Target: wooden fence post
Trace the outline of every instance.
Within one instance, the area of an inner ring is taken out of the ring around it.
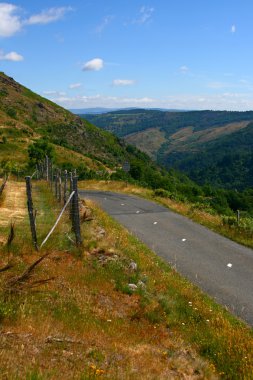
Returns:
[[[66,204],[67,198],[67,179],[68,173],[67,175],[67,170],[65,170],[64,173],[64,191],[63,198],[64,204]]]
[[[78,196],[78,190],[77,185],[78,177],[74,176],[76,177],[73,177],[73,191],[75,192],[73,198],[73,209],[72,207],[73,212],[72,216],[73,224],[74,231],[76,239],[76,245],[78,245],[78,246],[82,244],[81,232],[80,223],[79,209]]]
[[[46,158],[45,160],[46,162],[45,161],[46,165],[46,180],[49,181],[49,158],[46,154]]]
[[[62,196],[62,184],[61,175],[61,171],[59,171],[58,186],[58,200],[61,204]]]
[[[240,219],[240,210],[237,210],[237,224],[239,227]]]
[[[55,196],[57,200],[58,196],[58,176],[56,171],[56,174],[54,175],[55,187],[54,185],[55,189]]]
[[[73,190],[73,179],[72,172],[70,172],[69,175],[69,193],[71,194]],[[73,197],[70,203],[69,216],[72,221],[73,201]]]
[[[53,178],[54,180],[53,173],[53,166],[51,160],[50,163],[50,187],[52,192],[53,190]]]
[[[28,211],[30,224],[32,239],[35,249],[38,251],[37,237],[36,230],[34,214],[33,208],[32,195],[31,182],[31,178],[32,177],[28,176],[26,178],[25,176],[26,182],[27,201],[27,203]]]

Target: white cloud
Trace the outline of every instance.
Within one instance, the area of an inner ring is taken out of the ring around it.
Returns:
[[[236,31],[236,26],[233,24],[231,27],[231,33],[235,33]]]
[[[0,3],[0,36],[3,37],[9,37],[21,30],[22,24],[19,15],[17,15],[17,13],[19,9],[18,7],[12,4],[6,3]]]
[[[142,24],[144,24],[151,20],[152,15],[155,9],[152,7],[146,6],[142,6],[139,12],[138,18],[134,20],[133,23]]]
[[[11,3],[0,3],[0,37],[10,37],[21,31],[22,27],[25,25],[43,24],[47,24],[51,22],[57,21],[63,18],[65,14],[73,9],[70,7],[56,7],[45,10],[37,14],[31,16],[27,19],[22,19],[19,13],[22,9]]]
[[[100,24],[96,27],[95,32],[99,34],[103,32],[105,28],[109,25],[114,18],[114,16],[110,15],[109,15],[105,17],[104,18],[101,23],[102,24]]]
[[[47,97],[58,96],[56,97],[61,97],[66,95],[66,93],[64,92],[54,90],[50,90],[48,91],[43,91],[42,94]]]
[[[102,59],[98,58],[95,58],[91,60],[86,62],[84,65],[82,70],[85,71],[97,71],[101,70],[104,66],[104,61]]]
[[[182,74],[187,74],[185,73],[189,72],[189,68],[185,65],[182,65],[179,69]]]
[[[90,108],[94,107],[117,108],[139,107],[142,108],[161,108],[170,109],[193,110],[204,110],[208,109],[213,110],[233,110],[238,111],[253,110],[253,93],[251,92],[245,93],[225,92],[220,94],[203,94],[193,95],[181,94],[176,96],[172,95],[162,99],[157,99],[146,96],[139,98],[122,97],[108,96],[99,94],[92,96],[60,96],[50,97],[51,100],[66,108]]]
[[[83,85],[80,83],[72,83],[74,84],[70,84],[69,87],[71,89],[76,89],[81,87]]]
[[[81,96],[79,95],[71,97],[63,96],[50,97],[51,100],[62,106],[66,108],[101,107],[109,108],[114,107],[118,108],[135,107],[152,107],[155,101],[156,100],[148,97],[136,98],[119,97],[111,96],[106,96],[98,94],[93,96]]]
[[[14,52],[5,53],[2,51],[0,51],[0,60],[3,61],[10,61],[17,62],[25,60],[23,59],[25,58],[21,55],[13,51]]]
[[[115,81],[114,79],[112,83],[113,85],[114,86],[130,86],[135,84],[136,83],[135,80],[119,79],[115,79]]]
[[[40,13],[33,15],[28,19],[23,23],[30,25],[39,24],[47,24],[62,19],[66,13],[73,10],[71,7],[57,7],[59,8],[54,7],[47,10],[45,10]]]

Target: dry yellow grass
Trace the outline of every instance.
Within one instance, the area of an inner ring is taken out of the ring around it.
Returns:
[[[163,316],[156,321],[153,315],[159,306],[157,300],[152,298],[145,304],[143,296],[139,293],[131,294],[118,287],[117,282],[131,281],[132,274],[128,267],[131,257],[127,255],[127,250],[135,254],[136,245],[130,242],[128,232],[115,226],[106,215],[89,203],[90,207],[94,208],[93,221],[83,226],[84,245],[81,250],[72,249],[72,254],[66,250],[51,249],[49,257],[35,270],[32,277],[15,293],[2,293],[0,300],[0,347],[0,379],[7,379],[38,379],[92,379],[98,377],[113,379],[215,379],[214,368],[197,354],[196,349],[190,344],[185,342],[179,332],[169,329]],[[0,281],[2,289],[11,277],[21,272],[37,258],[39,255],[26,247],[14,255],[11,253],[14,266],[11,271],[1,274]],[[142,253],[144,275],[150,276],[152,269],[152,260]],[[34,286],[34,282],[53,277],[55,279],[43,285]],[[99,259],[101,254],[109,260],[105,263]],[[17,222],[18,228],[22,227],[23,223],[21,217]],[[5,261],[7,253],[2,250],[2,260]],[[102,227],[106,233],[102,236],[98,235]],[[154,287],[150,277],[150,290]],[[27,233],[27,225],[22,232]],[[115,261],[109,259],[116,255]],[[158,285],[157,289],[162,289],[162,285]],[[63,223],[65,229],[67,218]]]
[[[0,227],[6,227],[11,221],[16,222],[23,220],[26,213],[26,194],[25,185],[23,182],[7,181],[3,194],[4,198],[1,204],[0,221]]]
[[[13,293],[2,292],[9,278],[20,273],[39,256],[26,245],[13,255],[14,268],[0,276],[1,289],[0,308],[1,323],[0,336],[0,379],[94,379],[98,377],[111,379],[215,379],[220,377],[226,379],[250,379],[253,372],[253,341],[251,332],[246,326],[240,323],[165,264],[156,256],[92,203],[88,201],[88,205],[93,211],[93,220],[82,225],[82,231],[84,240],[83,247],[79,249],[64,245],[59,249],[59,236],[53,236],[50,248],[50,254],[34,272],[32,277]],[[129,291],[128,283],[138,283],[139,280],[145,284],[135,292]],[[58,229],[58,235],[62,237],[68,223],[67,215]],[[46,279],[54,276],[52,281],[34,287],[35,281]],[[57,208],[49,192],[46,197],[51,209]],[[47,188],[42,185],[35,197],[42,197]],[[128,266],[133,261],[137,263],[138,269],[134,273]],[[1,256],[4,261],[8,253],[3,251]],[[118,189],[127,185],[119,184]],[[22,233],[28,232],[25,226]],[[20,219],[19,224],[24,225]]]

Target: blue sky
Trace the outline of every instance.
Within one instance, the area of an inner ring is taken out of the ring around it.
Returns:
[[[253,0],[215,0],[211,1],[195,0],[172,1],[168,0],[75,0],[31,1],[21,0],[0,3],[0,70],[31,89],[67,108],[114,107],[155,107],[185,109],[211,109],[246,110],[253,109]]]

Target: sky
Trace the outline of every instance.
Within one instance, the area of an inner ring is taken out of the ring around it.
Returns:
[[[68,109],[101,107],[112,108],[138,107],[143,108],[234,110],[253,110],[253,0],[247,0],[172,0],[39,0],[33,1],[21,1],[0,2],[0,70],[32,90]]]

